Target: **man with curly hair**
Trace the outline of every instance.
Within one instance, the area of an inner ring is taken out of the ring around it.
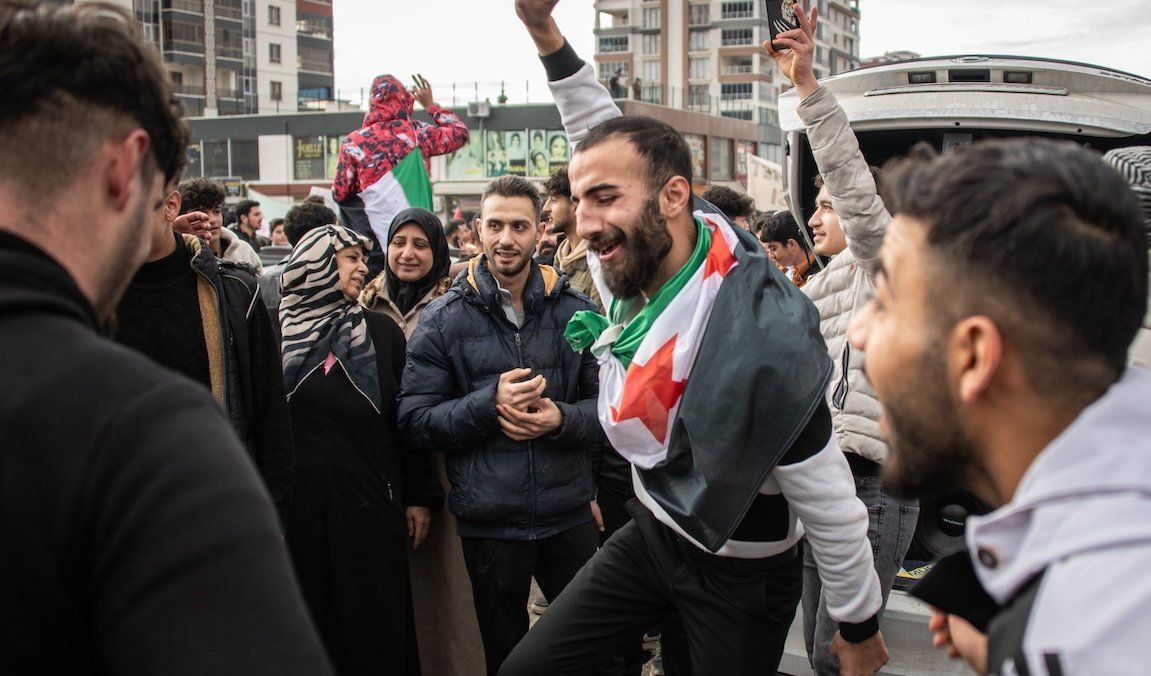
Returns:
[[[196,212],[202,212],[208,216],[208,226],[205,234],[212,251],[220,260],[241,264],[250,267],[257,275],[261,268],[259,256],[253,248],[238,237],[235,232],[223,227],[222,209],[225,199],[223,189],[217,184],[205,178],[196,178],[181,184],[178,188],[181,200],[180,215]]]

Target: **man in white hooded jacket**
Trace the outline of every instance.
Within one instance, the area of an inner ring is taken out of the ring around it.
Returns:
[[[1093,152],[1073,143],[1034,139],[985,141],[942,156],[916,157],[884,170],[885,197],[894,216],[880,252],[876,296],[848,330],[852,347],[866,351],[865,369],[886,412],[880,424],[892,447],[883,482],[894,493],[915,497],[958,485],[971,489],[998,509],[968,521],[966,551],[942,559],[912,593],[940,609],[932,621],[936,644],[965,659],[981,674],[1122,674],[1146,672],[1146,640],[1151,634],[1151,586],[1146,581],[1151,555],[1151,373],[1126,366],[1128,349],[1142,321],[1148,290],[1147,240],[1139,205],[1124,181]]]

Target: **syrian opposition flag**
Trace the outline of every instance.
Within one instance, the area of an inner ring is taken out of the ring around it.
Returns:
[[[694,214],[698,230],[697,245],[688,263],[649,300],[614,298],[604,284],[597,254],[588,252],[589,269],[608,310],[608,318],[594,313],[576,313],[565,334],[577,351],[590,347],[600,364],[600,392],[597,415],[612,446],[636,467],[649,470],[665,460],[667,453],[667,442],[716,297],[728,273],[738,264],[734,253],[738,241],[731,225],[721,218],[699,211]]]
[[[374,233],[379,241],[386,246],[388,229],[392,220],[399,212],[412,207],[432,208],[432,187],[422,153],[418,147],[414,149],[372,185],[364,189],[359,195],[364,203],[364,209]]]

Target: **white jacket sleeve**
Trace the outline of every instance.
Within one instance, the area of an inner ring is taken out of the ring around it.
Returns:
[[[557,105],[566,133],[573,148],[577,146],[588,130],[609,119],[621,116],[622,113],[611,97],[609,92],[596,78],[595,70],[592,65],[584,63],[583,67],[571,76],[548,83]]]
[[[812,549],[818,569],[829,615],[839,623],[859,624],[868,621],[880,611],[882,602],[879,579],[875,570],[871,547],[868,537],[868,516],[866,507],[856,496],[855,483],[849,466],[833,435],[821,451],[797,463],[778,465],[773,472],[783,494],[804,526],[807,543]]]
[[[832,202],[847,237],[849,247],[858,262],[862,264],[868,275],[873,276],[879,249],[891,218],[882,200],[878,195],[875,182],[845,113],[829,90],[822,86],[799,105],[797,111],[806,128],[809,142],[819,171],[832,198]]]

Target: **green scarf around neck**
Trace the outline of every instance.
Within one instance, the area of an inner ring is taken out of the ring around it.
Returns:
[[[609,349],[627,369],[652,325],[675,296],[680,292],[706,259],[711,243],[711,232],[697,217],[697,241],[691,256],[685,265],[647,301],[640,295],[628,299],[615,298],[611,301],[607,317],[593,311],[581,311],[574,314],[565,329],[565,337],[577,353],[591,347],[608,328],[618,325],[625,326]]]

